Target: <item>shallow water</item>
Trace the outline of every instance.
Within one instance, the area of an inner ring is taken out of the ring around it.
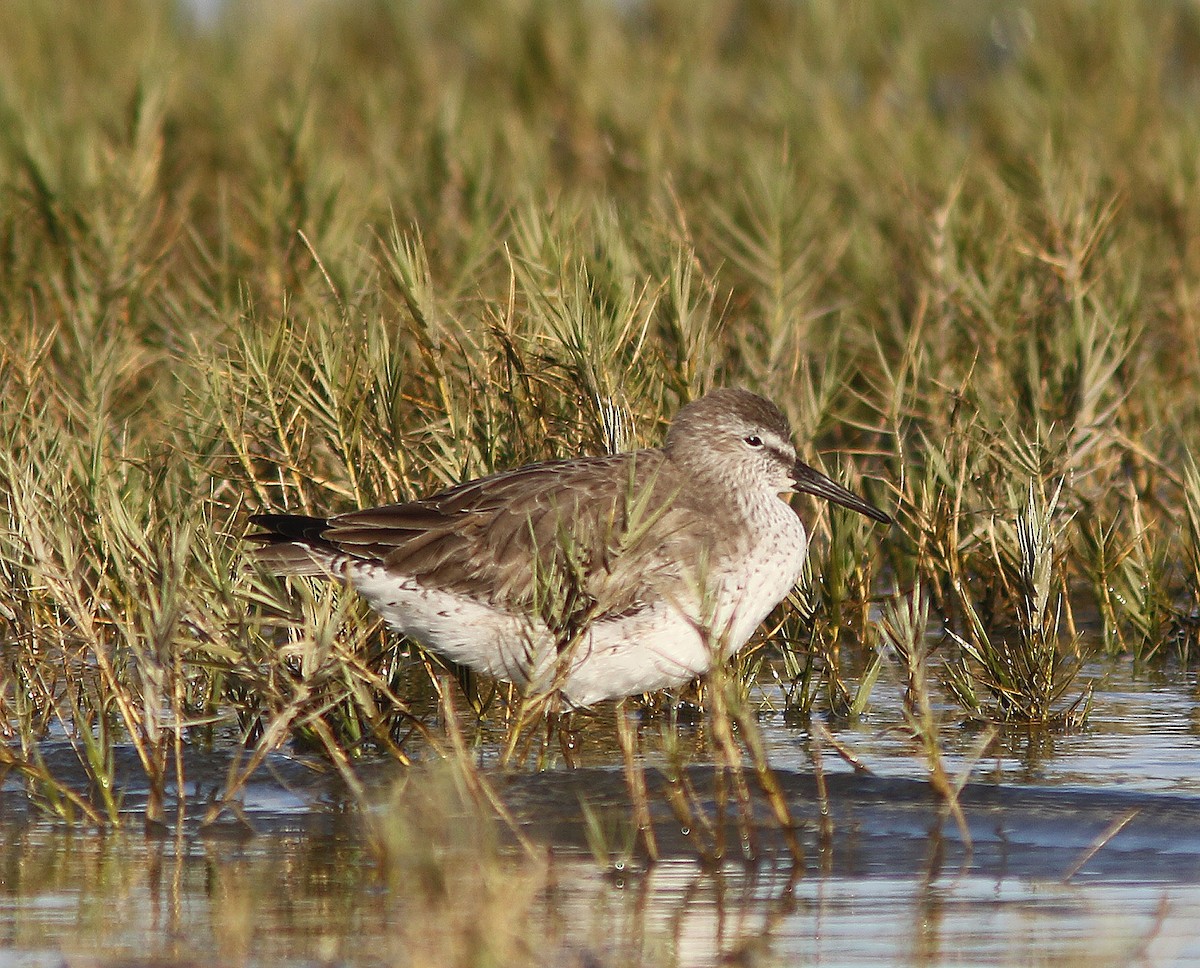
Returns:
[[[536,964],[642,964],[717,965],[723,956],[744,964],[911,965],[1010,964],[1188,964],[1200,959],[1200,885],[1110,881],[1068,883],[1013,876],[951,876],[929,882],[911,875],[793,876],[786,867],[732,865],[718,872],[704,872],[694,859],[668,858],[647,873],[618,878],[603,874],[590,859],[568,854],[554,860],[554,882],[524,912],[551,925]],[[129,837],[83,838],[37,828],[4,843],[4,890],[0,898],[0,966],[47,966],[157,960],[226,965],[384,965],[437,962],[436,954],[462,926],[461,918],[427,912],[426,902],[376,883],[354,838],[273,830],[240,845],[191,842],[179,847]],[[442,922],[414,933],[424,952],[414,956],[413,912]],[[465,905],[489,924],[488,901],[471,895]]]
[[[991,782],[1113,788],[1200,796],[1200,685],[1194,672],[1138,680],[1127,666],[1105,667],[1093,664],[1082,672],[1079,682],[1093,681],[1095,690],[1091,714],[1085,729],[1070,733],[1012,731],[1001,737],[1002,754],[974,762],[971,775]],[[903,698],[897,684],[882,682],[872,694],[870,711],[860,721],[836,732],[838,739],[849,745],[870,770],[882,776],[922,776],[924,761],[907,736],[898,712]],[[784,725],[781,716],[765,730],[772,764],[804,770],[810,764],[809,755],[802,743],[805,732]],[[954,707],[944,708],[948,724],[941,733],[949,769],[966,770],[978,740],[979,730],[956,725],[959,715]],[[828,769],[842,769],[831,756]]]
[[[492,779],[535,847],[530,856],[468,815],[437,814],[437,794],[408,788],[398,800],[385,798],[392,766],[377,765],[370,780],[381,795],[376,817],[403,813],[385,870],[335,778],[299,758],[276,755],[245,793],[245,827],[233,823],[156,839],[125,832],[103,835],[53,826],[20,808],[19,784],[7,777],[0,807],[0,967],[123,964],[281,965],[534,964],[592,966],[816,963],[826,965],[1200,964],[1200,745],[1195,676],[1183,674],[1142,682],[1121,668],[1103,670],[1089,729],[1073,735],[1007,737],[1003,750],[977,763],[963,801],[974,844],[968,852],[955,825],[942,818],[923,780],[925,765],[899,727],[893,686],[878,687],[869,716],[835,732],[876,775],[860,778],[827,749],[820,760],[829,777],[828,827],[822,828],[807,733],[770,714],[762,719],[772,758],[802,832],[803,859],[794,864],[765,824],[756,861],[705,865],[660,798],[652,798],[664,860],[650,868],[595,862],[579,805],[612,822],[610,847],[628,832],[624,775],[612,766]],[[963,766],[977,742],[978,731],[949,725],[944,736],[950,762]],[[196,758],[189,780],[199,793],[225,775],[226,757]],[[689,774],[701,802],[711,808],[712,771],[699,766]],[[406,814],[405,799],[424,796],[435,812]],[[126,803],[136,811],[140,792],[131,787]]]

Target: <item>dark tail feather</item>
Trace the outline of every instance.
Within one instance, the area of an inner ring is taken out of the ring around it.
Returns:
[[[328,526],[328,519],[302,515],[266,513],[252,515],[249,519],[250,523],[266,529],[264,533],[248,535],[247,540],[260,540],[266,543],[301,540],[318,541]]]
[[[328,527],[328,519],[301,515],[277,514],[270,513],[250,516],[249,522],[266,530],[247,535],[246,540],[262,545],[251,553],[254,560],[273,573],[281,575],[320,577],[336,576],[347,557],[333,544],[323,539],[322,535]]]

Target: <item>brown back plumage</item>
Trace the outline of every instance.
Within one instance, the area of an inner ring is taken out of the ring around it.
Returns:
[[[389,572],[441,590],[464,594],[512,612],[538,612],[553,626],[625,613],[645,605],[661,578],[678,573],[682,542],[696,544],[696,535],[681,532],[680,481],[658,448],[624,454],[535,464],[468,482],[419,500],[351,512],[328,519],[264,514],[251,519],[269,530],[250,538],[264,545],[255,554],[262,565],[285,574],[337,574],[362,562],[383,565]],[[693,562],[705,555],[697,546],[688,557]]]

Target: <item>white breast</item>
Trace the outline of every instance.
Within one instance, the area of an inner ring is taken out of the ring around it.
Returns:
[[[799,518],[789,505],[775,497],[770,503],[755,508],[755,525],[750,531],[755,537],[739,560],[731,565],[720,578],[721,596],[711,626],[715,639],[720,639],[719,647],[727,657],[742,648],[757,628],[792,589],[801,576],[807,549],[807,536]]]

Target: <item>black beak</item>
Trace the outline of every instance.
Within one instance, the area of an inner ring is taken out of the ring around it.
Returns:
[[[873,505],[801,461],[797,461],[792,472],[794,480],[793,490],[812,494],[865,515],[881,523],[890,524],[891,518]]]

